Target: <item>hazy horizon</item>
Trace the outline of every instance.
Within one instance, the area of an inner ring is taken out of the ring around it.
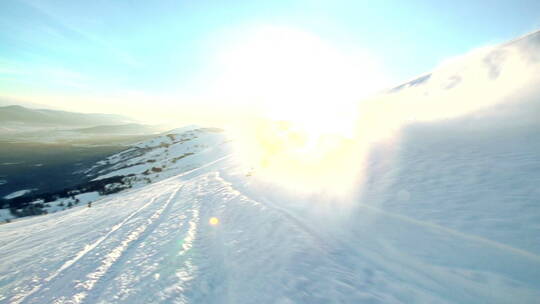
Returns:
[[[0,98],[23,101],[66,111],[121,114],[149,123],[207,124],[220,126],[248,117],[294,120],[309,114],[313,119],[324,120],[325,115],[346,117],[356,110],[357,102],[379,90],[392,87],[432,70],[447,61],[475,49],[504,42],[540,28],[540,4],[533,1],[498,1],[488,10],[480,4],[462,2],[449,9],[446,4],[432,5],[419,0],[407,7],[395,1],[373,4],[344,1],[331,2],[281,1],[263,4],[235,2],[226,4],[209,3],[164,2],[152,5],[97,2],[91,4],[76,2],[66,3],[25,0],[2,2],[0,44],[7,46],[0,51]],[[496,19],[513,21],[493,26]]]

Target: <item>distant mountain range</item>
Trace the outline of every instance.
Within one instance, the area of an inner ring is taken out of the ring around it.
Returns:
[[[44,109],[59,110],[58,108],[52,107],[48,105],[37,103],[6,97],[0,97],[0,107],[15,105],[23,106],[27,108],[40,109]]]
[[[17,105],[12,105],[8,106],[0,107],[0,124],[25,124],[34,125],[57,126],[89,127],[101,125],[115,125],[129,123],[134,123],[134,120],[124,116],[112,114],[81,113],[44,109],[32,109]]]
[[[47,109],[37,109],[29,108],[19,105],[0,106],[0,141],[19,142],[39,142],[43,143],[64,142],[75,142],[89,144],[105,144],[120,143],[129,143],[142,140],[147,136],[167,130],[167,126],[157,126],[141,124],[126,116],[111,114],[81,113]]]
[[[74,130],[79,133],[90,134],[126,134],[145,134],[156,133],[162,131],[162,128],[157,127],[153,126],[134,123],[126,123],[128,124],[112,125],[105,125],[89,127],[85,128],[81,128]]]

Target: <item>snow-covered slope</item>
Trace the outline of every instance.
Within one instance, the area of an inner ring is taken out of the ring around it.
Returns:
[[[97,179],[127,173],[151,177],[152,184],[139,183],[137,187],[102,198],[89,208],[83,206],[44,216],[35,217],[0,226],[0,302],[9,303],[538,303],[540,291],[540,81],[530,69],[538,71],[539,32],[522,39],[467,58],[455,65],[434,72],[426,79],[402,86],[381,97],[388,109],[396,120],[391,137],[374,144],[366,161],[365,176],[356,196],[336,198],[319,192],[303,196],[258,177],[258,168],[247,175],[241,161],[229,147],[226,133],[209,131],[182,130],[181,136],[162,137],[110,158],[93,169]],[[419,99],[427,108],[412,119],[403,104],[416,106]],[[445,103],[457,96],[467,99],[465,105],[454,111]],[[461,80],[450,87],[440,85],[454,76]],[[445,114],[435,113],[434,102],[440,102]],[[163,171],[142,174],[158,164]],[[479,89],[471,91],[476,80]]]
[[[16,212],[18,216],[24,216],[61,211],[76,205],[85,205],[114,193],[128,189],[140,187],[181,173],[196,168],[223,157],[230,152],[230,145],[222,130],[214,128],[203,128],[196,126],[190,126],[182,128],[171,130],[164,135],[137,143],[122,152],[113,155],[97,163],[85,171],[91,181],[77,186],[72,189],[67,189],[54,193],[50,193],[28,198],[29,204],[25,209],[20,209]],[[0,209],[0,222],[14,219],[15,215],[10,213],[6,205],[5,209]],[[4,198],[11,199],[28,194],[31,190],[16,191]]]
[[[476,303],[480,300],[491,303],[508,303],[519,299],[518,303],[533,303],[540,296],[538,267],[540,260],[537,254],[440,225],[413,219],[397,213],[366,207],[352,217],[336,223],[336,214],[316,215],[307,209],[287,208],[291,201],[274,201],[266,197],[276,194],[250,185],[245,176],[233,173],[235,165],[228,157],[203,168],[100,201],[91,208],[78,207],[65,212],[33,218],[1,226],[0,251],[3,257],[0,272],[2,302],[11,303],[301,303]],[[209,224],[210,217],[216,217],[221,221],[215,227]]]
[[[98,163],[86,172],[90,175],[98,175],[93,180],[98,180],[118,176],[132,176],[135,181],[145,180],[151,182],[176,175],[182,172],[196,168],[217,158],[223,157],[227,152],[229,148],[227,144],[228,141],[224,135],[222,130],[214,128],[203,128],[195,126],[191,126],[169,131],[165,135],[135,144],[129,149],[117,154],[113,155]]]

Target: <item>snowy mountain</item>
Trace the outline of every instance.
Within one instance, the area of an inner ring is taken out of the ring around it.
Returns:
[[[144,175],[144,179],[153,181],[176,175],[182,172],[199,167],[207,162],[209,157],[222,156],[224,152],[224,145],[226,141],[221,130],[213,128],[201,128],[195,127],[172,130],[162,136],[135,144],[133,147],[99,162],[95,166],[88,170],[88,175],[99,175],[94,180],[98,180],[115,176],[135,176],[139,179]]]
[[[232,135],[218,130],[190,127],[143,142],[101,161],[88,171],[96,183],[110,179],[132,187],[95,199],[91,208],[80,206],[52,214],[28,218],[0,226],[0,302],[9,303],[538,303],[540,296],[540,91],[540,31],[503,45],[476,50],[429,73],[361,104],[364,116],[355,141],[371,143],[362,168],[363,175],[353,195],[335,197],[323,190],[301,195],[262,177],[263,167],[247,172]]]

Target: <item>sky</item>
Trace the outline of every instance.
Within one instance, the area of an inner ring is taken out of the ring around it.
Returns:
[[[382,89],[394,86],[427,72],[448,59],[479,47],[500,43],[539,29],[540,25],[540,1],[353,1],[278,1],[67,1],[1,0],[0,5],[0,98],[37,103],[47,107],[82,112],[118,113],[154,123],[176,122],[180,123],[225,124],[231,120],[263,113],[279,119],[309,115],[346,115],[359,100]]]

